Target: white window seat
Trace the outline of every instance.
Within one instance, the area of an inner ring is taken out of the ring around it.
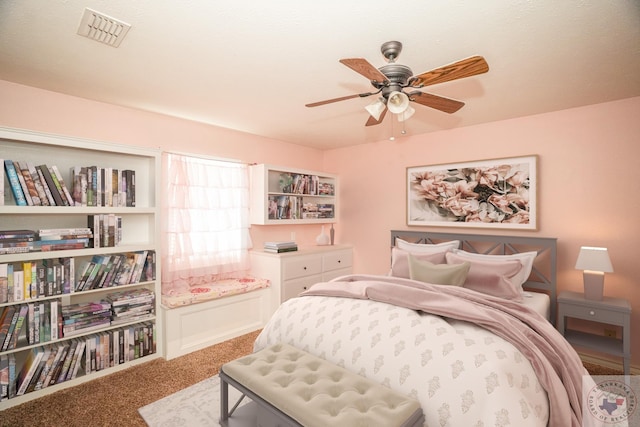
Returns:
[[[237,279],[220,280],[210,285],[200,286],[191,288],[189,293],[162,296],[162,313],[165,324],[164,356],[168,360],[262,328],[273,313],[271,289],[269,280],[248,277]]]

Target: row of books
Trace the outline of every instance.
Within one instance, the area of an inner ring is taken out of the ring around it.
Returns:
[[[108,255],[95,255],[81,267],[79,277],[75,284],[74,292],[96,289],[105,288],[150,281],[155,280],[156,264],[156,253],[152,250],[143,250],[139,251]]]
[[[36,165],[32,162],[2,159],[9,186],[14,197],[16,206],[88,206],[111,207],[135,207],[135,170],[120,170],[115,168],[94,166],[77,166],[70,169],[71,182],[66,184],[57,166]],[[5,203],[2,197],[1,204]]]
[[[58,339],[60,336],[60,317],[61,301],[57,299],[45,301],[6,306],[0,310],[0,351],[6,351],[25,346],[43,343]]]
[[[84,228],[65,228],[33,230],[16,229],[0,231],[0,254],[17,253],[24,253],[36,251],[49,251],[75,249],[88,248],[93,238],[93,234],[90,228],[86,227]]]
[[[76,338],[63,342],[34,348],[29,353],[23,365],[18,369],[15,353],[0,355],[0,400],[8,399],[57,384],[85,375],[122,364],[156,353],[156,326],[152,321]]]
[[[119,246],[122,240],[122,217],[114,214],[96,214],[87,216],[87,224],[93,234],[92,246],[95,248],[104,247],[112,247]]]
[[[143,288],[109,294],[104,300],[86,303],[81,303],[62,305],[61,300],[57,299],[6,306],[0,309],[0,351],[11,350],[29,345],[41,344],[62,338],[66,338],[106,327],[147,320],[155,315],[155,292]]]
[[[279,196],[271,195],[269,198],[269,203],[268,218],[277,220],[282,219],[308,219],[333,218],[335,214],[333,204],[324,204],[308,202],[304,202],[302,197],[298,196]]]
[[[296,242],[292,241],[285,241],[283,242],[265,242],[263,246],[264,252],[276,253],[280,253],[296,251],[298,250],[298,246]]]
[[[111,325],[111,304],[105,300],[94,302],[70,304],[62,307],[62,337],[68,337],[93,330],[103,328]]]
[[[31,162],[23,161],[15,161],[4,159],[4,167],[10,188],[15,200],[16,205],[21,206],[73,206],[73,200],[70,192],[57,166],[35,165]]]
[[[23,253],[38,251],[48,251],[81,249],[91,247],[95,248],[119,246],[122,240],[122,217],[114,214],[96,214],[87,216],[87,227],[57,228],[34,230],[17,229],[5,230],[0,230],[0,254]]]
[[[111,325],[116,325],[124,323],[141,321],[155,314],[155,293],[146,289],[142,288],[114,293],[110,293],[107,298],[111,305],[112,314],[111,321]]]
[[[34,300],[41,298],[68,294],[93,289],[105,288],[151,281],[156,279],[156,253],[153,249],[109,255],[96,255],[83,263],[76,278],[76,259],[72,257],[54,258],[48,259],[0,263],[0,303],[10,303]]]
[[[335,194],[335,189],[333,184],[329,182],[321,182],[319,177],[316,175],[303,174],[287,173],[281,173],[279,179],[280,186],[283,193],[310,195],[321,195],[330,196]]]
[[[73,180],[72,191],[72,195],[75,206],[121,207],[136,207],[135,194],[135,170],[121,170],[110,167],[88,166],[76,166],[71,169],[71,175]]]
[[[75,266],[74,259],[69,257],[38,260],[0,263],[0,303],[6,303],[27,301],[39,298],[67,294],[72,291],[75,281]]]

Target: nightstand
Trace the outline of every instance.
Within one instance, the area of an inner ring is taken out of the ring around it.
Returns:
[[[630,328],[631,306],[628,300],[618,298],[604,297],[602,301],[587,300],[582,293],[563,291],[558,295],[558,319],[557,328],[570,343],[574,345],[592,349],[623,358],[624,375],[630,375]],[[595,334],[566,329],[565,322],[565,317],[587,320],[610,325],[622,326],[622,339],[597,335]]]

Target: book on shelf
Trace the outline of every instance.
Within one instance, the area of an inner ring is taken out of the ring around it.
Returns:
[[[269,253],[281,253],[294,252],[298,250],[298,248],[296,247],[289,247],[287,248],[264,248],[263,251]]]
[[[0,230],[0,242],[9,240],[24,241],[33,241],[36,239],[37,235],[35,230],[17,229],[10,229],[6,230]]]
[[[52,350],[50,346],[43,347],[43,353],[33,374],[24,393],[28,393],[34,391],[37,383],[45,367],[50,355]]]
[[[73,198],[69,191],[59,170],[56,165],[52,165],[50,169],[52,176],[57,183],[56,185],[60,190],[60,191],[65,197],[67,201],[68,205],[73,206],[74,204]]]
[[[155,296],[154,292],[144,288],[139,289],[125,290],[108,294],[106,298],[111,304],[113,309],[118,306],[145,303],[153,303]]]
[[[18,173],[16,169],[13,161],[5,159],[4,162],[4,166],[5,172],[7,176],[10,188],[15,200],[17,206],[26,206],[28,205],[19,177]]]
[[[0,303],[6,303],[9,301],[8,296],[8,263],[0,263]],[[2,341],[0,339],[0,346],[2,345]],[[0,317],[0,326],[2,322]]]
[[[268,247],[271,248],[277,248],[296,247],[297,245],[298,244],[294,241],[270,241],[268,242],[264,242],[263,246],[266,248]]]
[[[39,199],[42,206],[47,206],[51,205],[50,200],[46,192],[44,187],[37,170],[32,162],[25,162],[28,171],[34,184]]]
[[[38,347],[31,350],[28,355],[20,372],[17,379],[18,385],[17,395],[23,395],[26,391],[29,384],[39,365],[40,361],[44,355],[45,351],[42,347]]]
[[[5,204],[5,176],[0,170],[0,206]],[[0,164],[4,165],[4,159],[0,158]]]
[[[21,304],[14,314],[6,337],[2,347],[2,351],[10,350],[17,348],[22,341],[20,340],[25,324],[25,320],[28,314],[28,304]]]
[[[17,390],[17,385],[16,387],[17,379],[17,371],[16,358],[14,353],[11,353],[8,355],[9,359],[9,391],[8,389],[9,398],[15,397]]]
[[[28,205],[30,200],[31,201],[30,205],[40,206],[41,204],[35,185],[33,181],[25,161],[14,161],[14,165],[19,175],[18,176],[22,186]]]
[[[58,194],[59,194],[62,202],[61,206],[68,206],[70,205],[69,201],[59,180],[55,172],[53,167],[48,167],[50,166],[42,165],[49,171],[49,175],[51,178],[52,183],[53,181],[53,186]]]
[[[77,227],[73,228],[63,228],[41,229],[37,230],[37,233],[40,240],[62,240],[67,239],[88,238],[92,238],[92,230],[88,227]]]
[[[54,365],[57,357],[59,357],[58,348],[57,346],[47,346],[47,351],[41,360],[42,368],[37,375],[32,381],[27,391],[27,392],[41,389],[46,387],[45,382],[46,378]],[[29,388],[33,388],[30,391]]]
[[[69,205],[63,199],[59,189],[57,187],[49,169],[46,165],[37,165],[36,168],[37,171],[45,185],[45,191],[48,191],[47,196],[50,196],[53,201],[50,205],[61,206]]]
[[[10,327],[13,321],[14,314],[16,313],[17,307],[12,305],[4,307],[0,317],[0,349],[4,349],[3,345],[8,335]],[[17,322],[17,316],[15,320]]]
[[[0,401],[5,400],[9,398],[9,356],[3,353],[0,357]]]

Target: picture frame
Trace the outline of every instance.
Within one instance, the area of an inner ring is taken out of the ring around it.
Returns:
[[[407,167],[407,226],[432,226],[537,230],[537,155],[526,156],[412,167]]]

